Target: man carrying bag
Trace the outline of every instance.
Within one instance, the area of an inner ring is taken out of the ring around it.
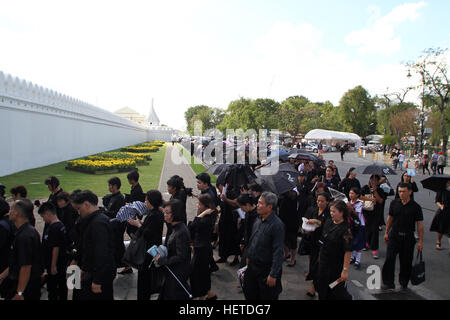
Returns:
[[[396,256],[399,255],[400,261],[400,268],[399,281],[403,290],[407,289],[408,284],[413,270],[412,264],[414,256],[415,239],[414,235],[416,223],[419,235],[419,240],[417,249],[420,253],[423,249],[423,237],[424,233],[423,222],[423,215],[421,207],[415,201],[411,199],[412,189],[411,184],[401,183],[398,188],[400,198],[393,201],[390,206],[384,239],[387,245],[386,259],[382,270],[383,290],[395,290],[394,279]]]

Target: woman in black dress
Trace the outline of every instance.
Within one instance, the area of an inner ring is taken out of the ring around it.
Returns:
[[[351,296],[347,291],[345,287],[345,283],[348,279],[348,272],[350,264],[352,248],[352,235],[350,227],[347,222],[349,215],[347,205],[341,199],[330,203],[330,212],[331,218],[324,222],[321,240],[322,244],[319,255],[319,262],[317,288],[319,296],[319,300],[352,300]],[[333,288],[330,288],[330,284],[336,281],[339,283]]]
[[[441,191],[437,192],[436,196],[435,201],[439,208],[433,219],[430,229],[431,232],[437,232],[437,237],[436,250],[442,250],[441,244],[442,236],[447,234],[450,248],[450,180],[448,180],[446,185],[446,189]]]
[[[340,182],[339,186],[339,190],[344,193],[347,197],[349,200],[349,193],[351,189],[355,187],[359,189],[361,189],[361,187],[360,183],[358,179],[356,179],[356,172],[354,172],[355,168],[350,168],[346,175],[346,177]]]
[[[310,252],[309,261],[309,273],[306,280],[314,280],[311,288],[307,293],[308,296],[313,297],[315,296],[315,289],[317,285],[318,277],[318,261],[319,257],[320,247],[319,241],[322,233],[322,229],[325,222],[326,221],[331,218],[328,205],[331,199],[328,193],[323,192],[318,194],[317,199],[317,207],[311,207],[307,212],[305,216],[308,219],[307,224],[315,224],[319,226],[311,233],[307,234],[305,240],[308,244]]]
[[[146,251],[154,245],[159,246],[162,242],[162,237],[164,221],[164,214],[159,209],[163,201],[161,193],[157,190],[149,190],[145,196],[145,203],[148,210],[149,211],[142,224],[138,219],[128,219],[128,223],[138,229],[136,232],[136,237],[144,237],[146,245]],[[151,294],[157,293],[159,288],[154,287],[155,283],[154,278],[162,273],[153,264],[150,266],[152,259],[151,255],[146,254],[144,264],[140,266],[138,270],[137,291],[137,300],[150,300]]]
[[[183,221],[183,208],[182,204],[179,200],[175,199],[169,201],[164,209],[164,221],[172,226],[172,233],[165,240],[164,244],[168,250],[168,255],[162,258],[159,254],[155,257],[155,261],[164,269],[164,283],[158,298],[160,300],[188,300],[189,296],[186,290],[188,290],[187,281],[190,274],[190,262],[191,258],[190,239],[189,231]],[[163,266],[167,266],[173,273],[173,274],[166,268]],[[176,279],[176,278],[182,283],[180,284]]]
[[[295,257],[297,249],[297,236],[300,225],[300,217],[298,216],[297,205],[297,193],[292,190],[282,194],[279,198],[279,217],[283,222],[285,226],[285,236],[284,255],[284,259],[290,259],[287,267],[293,267],[296,263]]]
[[[188,226],[193,242],[193,256],[191,262],[191,266],[192,272],[190,276],[190,282],[192,290],[192,294],[194,298],[200,298],[200,300],[212,300],[218,299],[216,295],[211,289],[211,274],[209,266],[212,254],[211,237],[217,215],[216,207],[214,201],[209,194],[203,194],[198,197],[198,214]]]
[[[240,242],[237,222],[239,216],[235,211],[238,207],[237,199],[240,193],[238,186],[234,188],[228,187],[225,195],[222,193],[224,186],[218,185],[221,200],[220,207],[221,211],[218,224],[219,230],[219,258],[215,263],[226,263],[228,257],[233,255],[235,256],[233,260],[230,264],[231,266],[235,266],[239,264],[239,257],[241,253],[240,246]]]

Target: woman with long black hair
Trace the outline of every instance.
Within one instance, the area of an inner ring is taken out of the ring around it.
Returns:
[[[188,226],[193,242],[193,256],[191,262],[191,268],[192,272],[190,276],[190,282],[192,290],[192,294],[194,298],[200,298],[200,300],[213,300],[218,299],[216,295],[211,289],[211,274],[209,266],[212,254],[211,237],[217,216],[218,215],[214,201],[209,194],[203,194],[198,197],[198,207],[197,211],[198,215],[194,219]]]
[[[352,248],[352,235],[350,227],[347,222],[349,215],[347,206],[344,201],[338,200],[330,203],[330,212],[331,218],[324,222],[321,240],[322,244],[319,255],[319,262],[317,288],[319,295],[319,300],[351,300],[352,298],[345,288],[345,283],[348,279],[348,272],[350,264]],[[332,288],[329,286],[336,281],[336,286]]]

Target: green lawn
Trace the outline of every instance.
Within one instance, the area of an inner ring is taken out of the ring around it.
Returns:
[[[24,171],[3,177],[0,177],[0,182],[6,186],[7,196],[10,198],[9,189],[16,185],[24,185],[28,191],[28,198],[33,199],[44,199],[48,197],[50,193],[44,182],[47,177],[54,175],[60,180],[61,186],[65,191],[70,192],[77,189],[89,189],[99,196],[103,196],[109,193],[107,183],[108,179],[115,176],[119,177],[122,183],[121,192],[129,194],[131,187],[126,179],[127,173],[120,173],[100,175],[95,175],[70,171],[65,169],[65,161],[48,166]],[[166,144],[158,150],[160,151],[151,154],[152,159],[149,166],[138,166],[140,177],[139,181],[144,191],[158,188],[159,181],[166,151]]]
[[[194,157],[192,156],[190,156],[190,154],[182,145],[178,144],[177,144],[185,158],[186,158],[191,167],[197,176],[200,172],[201,173],[206,171],[206,169],[202,164],[198,164],[194,162]],[[211,183],[216,183],[217,177],[214,175],[210,174],[211,179]]]

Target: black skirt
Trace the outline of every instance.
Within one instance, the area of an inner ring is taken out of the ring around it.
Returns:
[[[450,236],[450,210],[444,210],[438,209],[433,219],[431,224],[430,229],[431,232],[435,232],[449,236]]]
[[[210,258],[212,254],[212,247],[195,247],[193,257],[191,261],[191,268],[192,272],[190,276],[190,282],[192,290],[192,294],[194,298],[199,297],[205,296],[211,288],[211,277],[209,267],[210,262]]]

